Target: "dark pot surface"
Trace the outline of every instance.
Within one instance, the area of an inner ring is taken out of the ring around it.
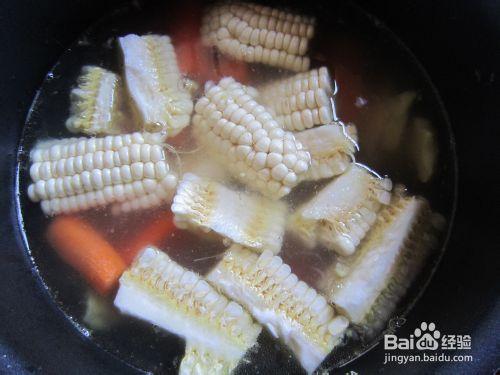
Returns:
[[[383,366],[385,350],[380,345],[363,357],[341,369],[340,374],[352,370],[361,373],[493,373],[500,366],[499,349],[500,318],[497,241],[493,231],[495,199],[494,195],[497,191],[495,156],[498,146],[492,130],[496,128],[500,119],[498,78],[500,73],[500,2],[460,2],[436,4],[430,1],[408,1],[385,1],[383,5],[359,1],[364,8],[378,17],[412,50],[428,72],[441,95],[456,137],[459,165],[459,197],[457,215],[447,251],[429,287],[408,317],[406,324],[397,333],[406,338],[421,321],[433,321],[444,333],[469,334],[472,338],[473,363],[435,363]],[[3,258],[0,264],[0,278],[3,292],[0,307],[0,372],[20,374],[30,373],[71,374],[86,373],[138,373],[77,335],[64,316],[51,304],[33,276],[24,252],[17,226],[14,202],[14,176],[17,146],[26,114],[34,94],[46,73],[65,48],[100,15],[110,11],[118,1],[85,2],[81,1],[65,2],[58,0],[43,2],[4,1],[0,6],[0,44],[1,48],[0,103],[3,134],[0,143],[5,159],[1,164],[1,193],[0,208],[3,221],[0,237]]]

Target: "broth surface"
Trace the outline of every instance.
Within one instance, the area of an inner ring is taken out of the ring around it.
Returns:
[[[367,165],[381,175],[387,175],[396,183],[403,183],[410,193],[428,198],[433,210],[443,215],[450,222],[454,201],[454,171],[453,146],[443,108],[429,80],[414,58],[391,33],[356,7],[351,5],[328,6],[326,1],[306,8],[306,3],[292,10],[317,17],[316,34],[311,52],[312,67],[327,66],[336,80],[338,92],[335,98],[337,117],[346,123],[353,122],[357,125],[360,149],[356,156],[356,161]],[[76,272],[62,262],[47,243],[44,234],[48,221],[37,204],[30,202],[26,194],[29,178],[29,152],[38,140],[71,136],[63,124],[69,115],[69,92],[74,85],[83,65],[97,65],[119,73],[122,69],[116,38],[131,33],[144,34],[148,33],[171,34],[176,23],[172,21],[188,9],[199,11],[201,4],[176,2],[168,5],[152,1],[147,5],[136,3],[125,7],[104,18],[88,30],[64,53],[46,78],[35,98],[27,120],[19,154],[19,188],[22,222],[30,255],[50,296],[83,334],[120,359],[142,370],[165,374],[178,368],[184,352],[184,340],[147,323],[121,315],[112,307],[112,297],[103,302],[110,310],[105,329],[92,329],[85,321],[86,300],[90,289]],[[185,231],[177,231],[159,247],[180,264],[203,274],[220,259],[225,247],[221,241],[203,239]],[[292,353],[263,330],[257,350],[250,353],[249,360],[241,362],[236,373],[303,373]],[[79,215],[101,230],[109,241],[117,247],[124,246],[134,230],[156,217],[164,215],[164,209],[156,209],[115,217],[106,209],[87,211]],[[298,277],[314,287],[324,268],[334,260],[334,255],[326,251],[304,252],[299,242],[286,235],[280,255]],[[415,118],[426,119],[437,144],[437,158],[432,176],[426,183],[420,178],[414,149],[418,132],[415,128]],[[336,368],[356,358],[377,342],[381,335],[368,342],[362,342],[354,337],[348,338],[346,345],[335,349],[319,370]],[[413,303],[428,280],[440,257],[446,234],[443,230],[439,243],[420,276],[399,306],[396,316],[402,316]],[[391,109],[395,96],[405,92],[415,93],[415,101],[408,111],[408,120],[401,129],[391,127]],[[200,152],[188,136],[185,142],[176,146],[180,159],[179,164],[174,154],[169,155],[174,167],[185,172],[196,168],[196,157]],[[325,186],[325,181],[303,183],[284,199],[293,208]],[[252,65],[250,85],[254,86],[285,73],[267,67]],[[395,141],[391,138],[395,133],[400,134]]]

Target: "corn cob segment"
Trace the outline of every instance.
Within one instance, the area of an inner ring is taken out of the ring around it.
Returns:
[[[330,124],[334,119],[331,98],[333,94],[332,83],[327,67],[323,67],[318,69],[314,69],[307,72],[297,74],[289,78],[279,80],[258,88],[261,95],[259,99],[262,104],[269,108],[275,113],[277,122],[284,128],[291,131],[299,131],[311,128],[317,125]]]
[[[105,69],[95,66],[83,66],[81,75],[78,79],[78,86],[71,91],[71,115],[66,122],[66,126],[68,130],[75,133],[79,132],[90,135],[97,135],[118,134],[122,133],[124,129],[122,129],[124,117],[121,111],[122,91],[120,79],[117,75]]]
[[[254,4],[234,3],[232,4],[218,4],[211,8],[204,18],[201,33],[204,44],[217,47],[221,52],[236,59],[252,63],[261,63],[294,71],[306,71],[309,67],[310,61],[306,55],[309,43],[314,33],[314,19],[293,14]]]
[[[362,326],[368,331],[373,331],[382,327],[393,312],[399,299],[403,296],[415,276],[418,272],[435,240],[435,230],[432,215],[428,203],[424,199],[416,197],[404,197],[395,195],[390,205],[381,210],[373,227],[354,256],[342,259],[338,262],[333,264],[325,273],[320,287],[334,304],[348,316],[352,322]]]
[[[120,279],[120,286],[114,301],[115,306],[123,313],[131,315],[156,325],[185,339],[189,343],[218,354],[230,363],[237,363],[249,348],[254,345],[261,330],[260,326],[254,323],[250,315],[238,304],[230,301],[220,294],[197,274],[187,270],[172,260],[163,252],[148,246],[136,259],[131,268],[124,273]]]
[[[329,178],[344,173],[349,167],[354,158],[354,154],[357,147],[357,133],[355,125],[344,125],[340,123],[333,123],[329,125],[325,125],[299,132],[294,134],[297,139],[311,155],[311,166],[303,180],[315,180]]]
[[[176,225],[182,228],[200,228],[205,231],[213,231],[234,242],[248,247],[258,252],[268,249],[274,253],[278,253],[281,249],[284,233],[287,209],[284,203],[277,201],[272,201],[263,197],[238,191],[232,190],[212,180],[202,178],[189,173],[184,175],[179,185],[171,207]]]
[[[251,94],[251,89],[228,77],[222,79],[218,85],[211,83],[207,84],[204,96],[197,101],[195,108],[196,113],[193,117],[194,133],[198,142],[206,147],[207,151],[229,169],[232,175],[252,189],[272,198],[279,198],[289,193],[309,168],[310,156],[290,132],[284,131],[265,108],[257,103]]]
[[[170,202],[175,192],[175,190],[178,182],[176,174],[170,173],[156,184],[156,189],[149,189],[147,194],[139,195],[134,198],[130,198],[122,202],[115,203],[112,207],[112,211],[113,215],[118,215],[122,213],[127,213],[133,211],[143,210],[160,206],[165,202]]]
[[[389,204],[392,185],[391,180],[387,178],[383,179],[372,176],[366,169],[353,163],[349,170],[330,183],[313,198],[298,209],[291,219],[289,225],[289,229],[298,236],[303,238],[305,243],[314,246],[317,242],[341,255],[350,255],[354,253],[358,245],[375,221],[376,215],[382,205]]]
[[[190,118],[193,108],[193,103],[190,92],[183,86],[182,78],[177,64],[175,51],[168,36],[153,35],[139,36],[131,34],[118,39],[124,58],[124,65],[126,81],[129,93],[135,105],[136,112],[142,123],[145,130],[150,131],[167,131],[167,136],[174,136],[189,124]]]
[[[186,351],[180,366],[179,375],[203,375],[207,374],[220,375],[229,375],[237,365],[237,361],[231,361],[221,356],[215,351],[187,342],[186,345]]]
[[[311,373],[340,341],[349,322],[345,317],[336,315],[334,309],[328,305],[324,297],[318,295],[316,291],[300,280],[291,272],[290,267],[282,262],[281,258],[275,256],[269,251],[263,252],[260,256],[238,245],[234,245],[226,253],[223,259],[207,276],[208,280],[227,295],[247,308],[257,321],[266,327],[276,337],[283,341],[293,351],[304,368]]]
[[[312,38],[314,33],[315,18],[311,17],[289,13],[289,12],[253,3],[233,3],[229,5],[230,11],[254,28],[268,29],[277,32],[288,33],[298,36]]]
[[[74,212],[116,203],[121,211],[157,206],[170,199],[177,183],[177,177],[171,170],[163,148],[162,137],[146,133],[134,133],[125,135],[109,136],[102,138],[79,138],[65,139],[37,145],[31,153],[32,162],[30,173],[33,183],[28,186],[28,195],[33,202],[41,201],[42,210],[49,215]]]
[[[63,158],[75,157],[99,151],[116,151],[125,146],[129,146],[133,144],[139,144],[162,145],[165,141],[165,136],[159,133],[146,133],[135,132],[133,133],[120,135],[100,137],[77,137],[42,141],[36,144],[35,148],[30,153],[31,162],[57,161]]]

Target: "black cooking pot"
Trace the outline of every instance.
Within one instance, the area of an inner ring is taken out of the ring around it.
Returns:
[[[443,2],[399,0],[374,4],[364,1],[356,2],[363,8],[380,19],[407,45],[428,72],[440,95],[448,112],[458,147],[459,173],[459,193],[458,208],[453,230],[440,266],[422,297],[397,332],[399,337],[408,337],[422,321],[434,322],[444,334],[471,335],[472,347],[467,353],[450,351],[450,355],[467,354],[473,357],[473,362],[437,362],[384,365],[384,348],[380,345],[338,371],[364,373],[494,373],[499,365],[499,318],[498,241],[494,241],[492,221],[498,184],[495,179],[498,168],[494,163],[498,142],[492,135],[500,120],[498,84],[500,60],[500,2]],[[140,372],[101,350],[89,340],[82,337],[53,304],[41,285],[23,247],[15,203],[15,182],[16,152],[25,118],[36,91],[46,73],[71,42],[94,21],[114,8],[121,2],[112,0],[67,2],[58,0],[39,2],[4,0],[0,5],[0,110],[3,133],[0,142],[5,161],[1,163],[1,186],[0,205],[2,217],[0,275],[2,290],[0,308],[0,372],[18,374],[32,373],[63,374],[136,373]]]

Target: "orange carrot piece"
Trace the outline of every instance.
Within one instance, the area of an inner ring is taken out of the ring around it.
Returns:
[[[131,264],[139,252],[144,248],[149,245],[159,246],[164,239],[176,229],[175,225],[174,225],[171,211],[167,212],[154,219],[149,223],[122,247],[121,248],[120,253],[122,257],[127,265]]]
[[[197,37],[193,37],[193,39],[187,40],[185,38],[181,41],[176,43],[174,42],[178,65],[181,72],[202,83],[208,80],[215,80],[217,76],[215,69],[214,59],[212,55],[212,50],[202,45]]]
[[[68,216],[61,216],[54,219],[49,225],[47,235],[49,242],[63,260],[79,272],[94,289],[102,295],[108,294],[117,284],[118,280],[123,272],[126,268],[126,264],[120,256],[110,244],[93,228],[85,221],[76,217]]]
[[[169,34],[172,39],[175,48],[178,66],[181,72],[202,83],[208,80],[216,80],[217,76],[215,70],[214,59],[212,49],[202,45],[200,31],[203,13],[202,8],[197,2],[189,1],[185,1],[185,4],[181,5],[175,14],[168,18],[174,21],[170,25],[171,32]]]
[[[194,75],[197,69],[197,55],[195,47],[188,41],[177,42],[175,48],[177,60],[178,65],[181,72],[188,75]]]
[[[218,71],[219,75],[219,79],[228,76],[233,77],[237,81],[244,84],[247,84],[249,79],[249,67],[247,63],[241,61],[237,61],[220,55],[219,58],[219,67]]]
[[[204,46],[201,45],[200,41],[199,44],[195,47],[197,51],[197,76],[201,82],[205,82],[208,80],[216,81],[217,77],[215,63],[214,52],[213,48]]]

